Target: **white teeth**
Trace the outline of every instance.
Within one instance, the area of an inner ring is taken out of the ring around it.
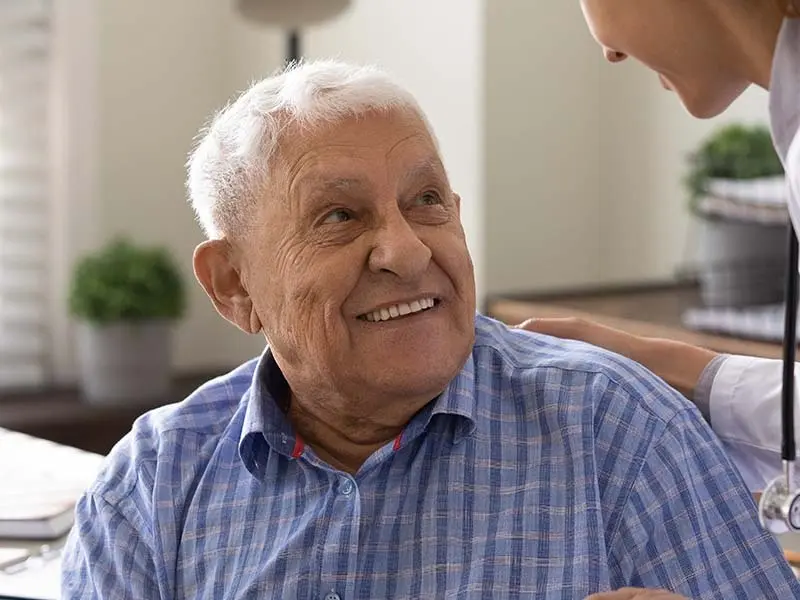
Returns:
[[[368,322],[376,322],[387,321],[391,319],[422,311],[431,308],[436,304],[434,298],[424,298],[422,299],[413,301],[410,303],[402,303],[373,311],[363,316]]]

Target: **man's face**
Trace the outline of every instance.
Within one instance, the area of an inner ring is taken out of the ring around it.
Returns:
[[[245,253],[244,280],[275,357],[284,372],[311,378],[346,394],[402,396],[438,394],[462,367],[474,339],[475,288],[473,270],[459,216],[459,198],[451,190],[437,150],[421,119],[409,113],[376,114],[329,125],[313,133],[289,132],[274,159],[274,183],[265,192],[254,235],[250,236]]]

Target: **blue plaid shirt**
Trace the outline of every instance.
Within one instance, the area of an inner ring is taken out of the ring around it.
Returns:
[[[269,353],[204,386],[185,401],[145,414],[111,453],[103,472],[77,506],[77,522],[64,553],[64,599],[236,598],[325,599],[530,597],[575,600],[597,591],[627,586],[666,587],[694,599],[800,598],[800,588],[775,542],[758,525],[755,507],[742,480],[697,411],[661,381],[634,363],[592,347],[513,330],[479,315],[473,353],[449,388],[410,421],[400,437],[373,454],[354,478],[327,466],[296,436],[274,397],[282,397],[286,385]]]

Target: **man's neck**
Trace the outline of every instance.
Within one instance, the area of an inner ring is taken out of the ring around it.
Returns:
[[[304,442],[312,448],[319,457],[333,467],[352,474],[356,473],[367,459],[377,450],[398,437],[412,417],[429,402],[432,398],[392,403],[384,400],[371,411],[368,404],[362,401],[357,407],[349,407],[347,402],[328,398],[325,402],[320,400],[320,395],[308,395],[292,392],[288,417]]]

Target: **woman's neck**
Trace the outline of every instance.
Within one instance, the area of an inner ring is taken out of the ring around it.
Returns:
[[[719,3],[720,16],[733,42],[734,54],[733,59],[739,67],[743,76],[749,81],[765,89],[769,89],[775,52],[780,31],[785,17],[778,3],[771,0],[746,0],[738,3],[726,2]]]

